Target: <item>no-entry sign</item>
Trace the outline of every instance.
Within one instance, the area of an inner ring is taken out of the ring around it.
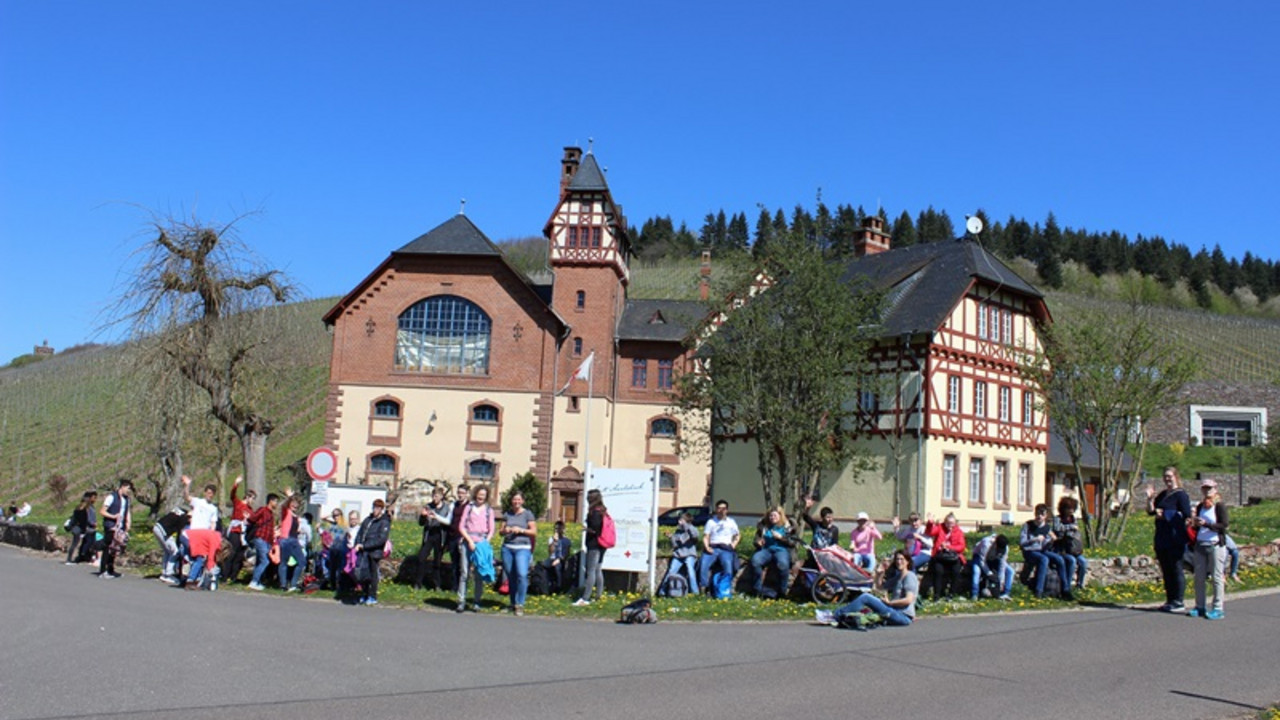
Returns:
[[[308,456],[306,463],[306,468],[309,475],[313,480],[322,481],[330,480],[336,475],[337,467],[337,461],[336,454],[327,447],[320,447],[312,451]]]

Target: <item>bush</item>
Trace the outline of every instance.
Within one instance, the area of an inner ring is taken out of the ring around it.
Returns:
[[[540,481],[530,471],[515,477],[510,487],[501,496],[502,509],[506,512],[510,512],[510,498],[517,491],[523,495],[525,508],[532,512],[535,518],[542,518],[547,509],[548,501],[546,485]]]
[[[53,474],[47,481],[47,487],[50,494],[51,504],[58,510],[62,510],[66,504],[68,499],[67,495],[69,483],[66,477],[60,474]]]

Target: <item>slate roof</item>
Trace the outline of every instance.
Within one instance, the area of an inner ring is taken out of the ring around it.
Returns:
[[[1053,466],[1072,467],[1072,462],[1062,436],[1051,420],[1049,430],[1049,446],[1046,458],[1046,465]],[[1087,470],[1101,470],[1100,454],[1095,443],[1090,439],[1081,444],[1082,449],[1081,466]],[[1122,471],[1132,472],[1134,468],[1133,458],[1126,452],[1121,457]]]
[[[851,260],[841,279],[851,285],[863,279],[886,294],[886,307],[883,322],[885,336],[929,332],[938,329],[976,279],[1000,286],[1043,302],[1043,295],[976,242],[962,239],[950,242],[928,243],[899,248]]]
[[[706,317],[707,309],[704,304],[696,301],[662,300],[628,300],[619,320],[616,334],[619,340],[682,342],[696,324]]]
[[[480,231],[468,217],[460,213],[449,220],[415,239],[392,254],[433,254],[502,256],[501,250]]]
[[[568,186],[568,190],[595,191],[608,190],[604,175],[593,154],[589,152],[582,157],[578,169],[572,177]]]

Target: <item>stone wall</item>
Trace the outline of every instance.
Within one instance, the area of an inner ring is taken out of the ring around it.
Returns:
[[[1240,502],[1240,477],[1234,473],[1196,473],[1195,478],[1184,478],[1184,485],[1195,501],[1199,494],[1199,481],[1210,477],[1218,483],[1220,493],[1228,504],[1234,506],[1244,504]],[[1280,477],[1273,469],[1268,475],[1243,475],[1243,496],[1247,504],[1249,498],[1270,499],[1280,499]]]
[[[62,536],[57,533],[57,529],[53,526],[34,524],[0,524],[0,542],[26,548],[49,552],[66,552],[69,536]]]
[[[1189,443],[1189,405],[1212,405],[1242,407],[1266,407],[1269,423],[1280,418],[1280,386],[1266,383],[1238,383],[1218,381],[1196,381],[1186,385],[1179,393],[1179,401],[1170,409],[1151,418],[1147,428],[1149,441],[1165,444],[1176,442]]]

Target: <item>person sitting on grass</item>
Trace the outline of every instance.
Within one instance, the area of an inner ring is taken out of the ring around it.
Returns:
[[[864,592],[849,603],[834,611],[820,609],[815,612],[816,620],[821,623],[841,625],[853,624],[857,627],[865,627],[865,622],[861,621],[864,612],[869,611],[878,615],[886,625],[909,626],[915,618],[915,605],[919,590],[919,581],[914,571],[911,557],[903,550],[896,550],[891,558],[885,572],[880,573],[877,584],[881,589],[880,596],[872,592]]]
[[[1014,577],[1013,570],[1007,561],[1008,551],[1008,538],[998,533],[993,533],[978,542],[973,551],[971,563],[972,567],[971,574],[972,579],[971,598],[975,600],[979,599],[982,583],[994,578],[998,584],[998,599],[1006,601],[1010,600]]]
[[[550,583],[550,592],[556,593],[567,589],[564,574],[566,563],[571,553],[572,547],[572,542],[565,534],[565,523],[561,521],[556,521],[553,527],[553,533],[548,542],[548,557],[543,563],[547,570]]]
[[[795,544],[791,528],[780,507],[769,510],[757,527],[754,543],[757,549],[750,560],[754,571],[754,591],[757,596],[763,596],[766,566],[772,561],[778,572],[778,590],[777,597],[785,597],[789,588],[792,559],[790,550]]]

